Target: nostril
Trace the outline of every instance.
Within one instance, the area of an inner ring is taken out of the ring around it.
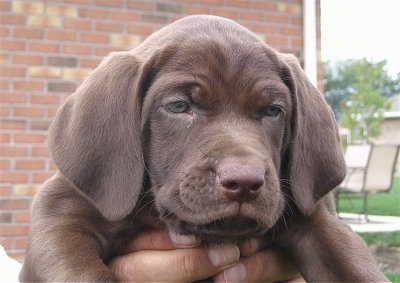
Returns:
[[[240,189],[238,183],[233,181],[225,181],[227,182],[222,181],[221,184],[225,189],[232,191],[236,191]]]
[[[258,164],[248,163],[230,162],[221,165],[217,170],[217,174],[221,188],[224,194],[228,199],[232,201],[236,201],[241,203],[255,199],[258,196],[260,188],[264,185],[264,171],[263,167]]]

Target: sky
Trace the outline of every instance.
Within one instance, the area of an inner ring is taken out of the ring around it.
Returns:
[[[321,44],[322,59],[334,61],[338,60],[366,58],[374,62],[386,59],[388,73],[394,76],[400,72],[400,0],[321,0]]]

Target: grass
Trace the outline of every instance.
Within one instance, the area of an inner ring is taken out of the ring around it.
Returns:
[[[400,177],[395,177],[392,188],[388,193],[384,193],[370,194],[368,197],[368,214],[400,216]],[[362,208],[363,200],[362,195],[354,194],[350,195],[341,193],[339,197],[339,206],[340,212],[357,213],[362,213]]]
[[[370,194],[368,197],[368,214],[374,215],[379,215],[400,216],[400,177],[395,177],[392,188],[388,193],[384,193]],[[387,247],[390,246],[400,247],[400,231],[395,232],[375,233],[360,233],[361,236],[369,246]],[[340,212],[353,213],[362,213],[363,199],[362,195],[353,195],[339,194],[339,208]],[[391,282],[400,282],[400,272],[387,272],[385,274]]]
[[[365,241],[369,246],[372,245],[377,245],[396,246],[400,246],[400,231],[395,231],[397,232],[381,233],[359,233],[359,234]]]
[[[390,272],[385,274],[390,281],[393,282],[400,282],[400,273],[392,273]]]

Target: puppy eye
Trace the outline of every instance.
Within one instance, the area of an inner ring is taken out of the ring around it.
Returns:
[[[191,112],[191,109],[189,103],[185,101],[175,101],[166,105],[165,108],[170,112],[179,114],[180,113],[187,113]]]
[[[275,105],[272,105],[268,106],[265,110],[264,114],[267,116],[271,117],[275,117],[279,115],[282,111],[282,110],[279,106]]]

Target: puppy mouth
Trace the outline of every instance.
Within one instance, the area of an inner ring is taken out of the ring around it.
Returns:
[[[173,214],[169,214],[167,219],[165,219],[168,226],[178,233],[185,235],[194,235],[200,238],[202,241],[210,243],[221,243],[240,242],[250,237],[261,235],[264,231],[256,220],[250,218],[245,216],[237,216],[218,219],[205,224],[194,224],[183,220]]]

